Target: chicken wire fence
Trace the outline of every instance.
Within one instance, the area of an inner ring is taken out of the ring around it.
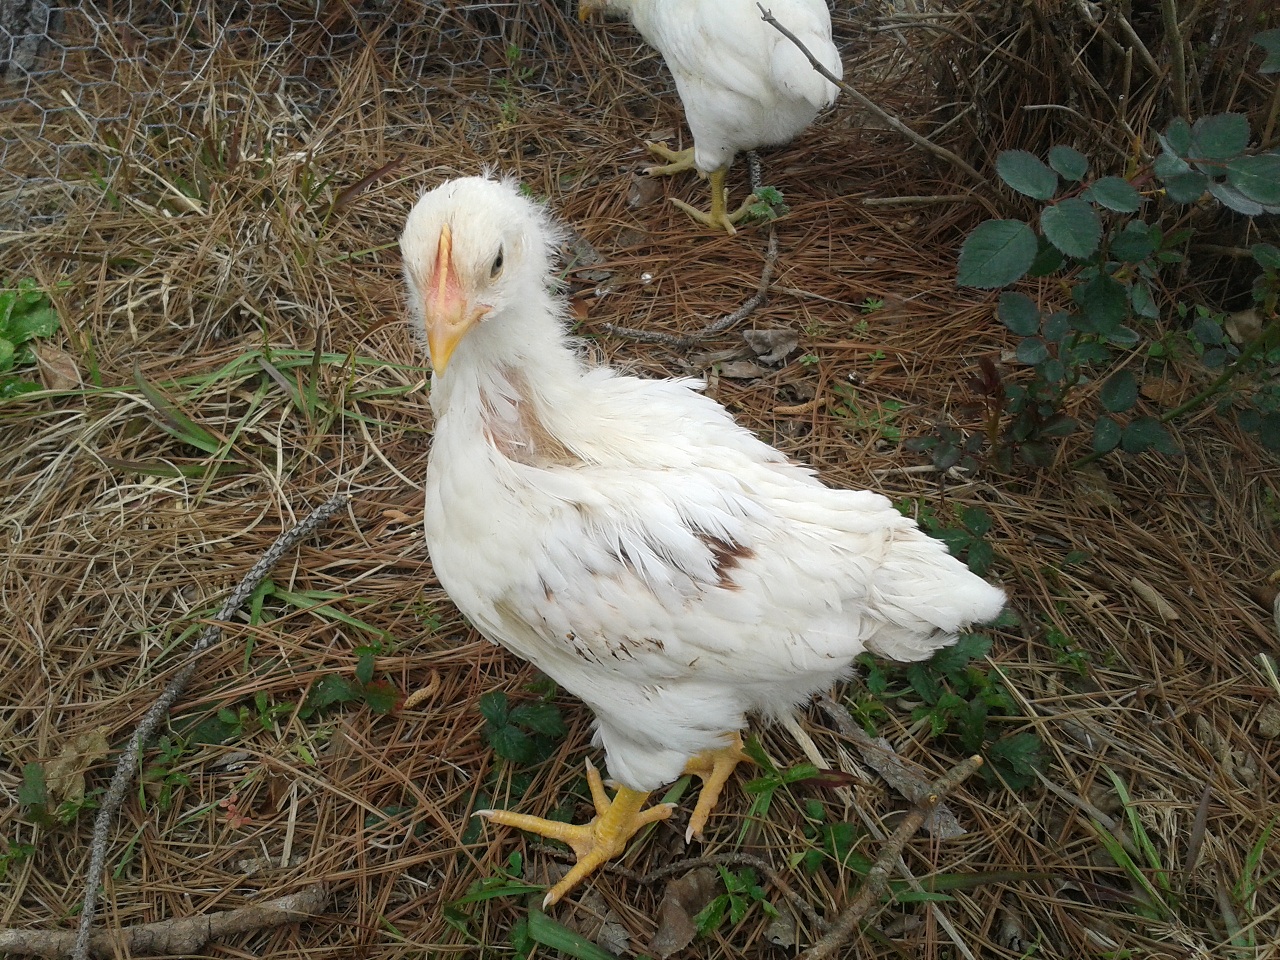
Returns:
[[[340,93],[344,75],[359,57],[375,56],[382,83],[398,92],[428,83],[447,91],[451,80],[462,73],[505,69],[518,56],[521,86],[555,96],[563,81],[553,74],[566,41],[562,25],[572,12],[573,0],[513,0],[509,2],[406,2],[399,0],[283,0],[243,3],[186,3],[179,0],[120,0],[116,2],[51,3],[40,0],[0,0],[0,228],[17,229],[57,217],[53,186],[75,180],[110,180],[122,126],[144,124],[149,136],[192,137],[202,127],[234,115],[240,102],[266,96],[276,101],[281,127],[314,126]]]

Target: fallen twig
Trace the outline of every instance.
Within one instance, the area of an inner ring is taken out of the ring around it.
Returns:
[[[958,155],[918,134],[895,116],[884,109],[826,68],[793,33],[777,21],[770,10],[757,2],[763,20],[784,35],[806,56],[815,70],[900,134],[917,146],[952,164],[979,183],[986,184],[987,179]]]
[[[313,510],[303,521],[281,535],[243,578],[218,612],[216,619],[200,633],[191,648],[191,660],[181,668],[142,719],[130,741],[120,755],[113,778],[95,820],[82,911],[72,954],[73,960],[87,960],[90,950],[92,928],[106,856],[110,825],[135,775],[139,757],[194,674],[198,661],[198,655],[218,641],[222,631],[221,621],[229,621],[284,554],[347,503],[350,498],[340,493]]]
[[[171,919],[113,930],[104,930],[92,935],[87,942],[87,951],[104,957],[157,954],[191,955],[210,940],[241,933],[251,932],[311,917],[322,911],[328,902],[329,894],[324,884],[314,884],[294,893],[269,901],[205,915]],[[78,935],[70,931],[39,929],[11,929],[0,929],[0,954],[14,956],[62,957],[79,950]]]
[[[979,756],[973,756],[957,765],[932,785],[928,795],[908,812],[869,870],[865,881],[857,897],[840,915],[818,942],[801,955],[800,960],[822,960],[840,951],[859,923],[865,919],[880,900],[888,885],[889,874],[908,840],[914,835],[943,797],[981,767],[983,761]]]

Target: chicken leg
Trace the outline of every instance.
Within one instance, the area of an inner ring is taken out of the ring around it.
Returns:
[[[520,829],[568,844],[577,856],[576,865],[545,895],[543,908],[555,903],[604,863],[622,853],[631,837],[646,825],[671,817],[675,804],[663,803],[642,810],[649,794],[621,786],[611,801],[606,794],[600,774],[588,760],[586,772],[597,816],[585,825],[574,825],[506,811],[478,810],[475,814],[493,822]]]
[[[713,228],[724,230],[731,235],[737,233],[734,225],[748,215],[749,209],[756,201],[754,194],[749,196],[738,209],[731,213],[726,211],[725,190],[727,167],[708,173],[711,190],[711,206],[709,212],[704,212],[681,200],[672,198],[672,203],[695,220]],[[646,168],[646,174],[650,176],[667,176],[697,168],[693,159],[693,148],[677,151],[672,150],[661,143],[646,141],[645,146],[651,153],[669,162],[663,165]]]
[[[722,792],[724,786],[738,764],[743,761],[751,762],[744,750],[740,735],[735,733],[730,743],[725,747],[699,754],[688,761],[683,773],[700,777],[704,782],[686,833],[686,842],[691,841],[695,836],[701,838],[702,831]]]

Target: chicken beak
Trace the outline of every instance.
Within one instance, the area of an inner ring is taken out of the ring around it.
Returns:
[[[578,11],[578,18],[581,23],[585,23],[595,14],[602,9],[602,4],[597,0],[579,0]]]
[[[430,357],[433,369],[437,375],[443,374],[454,351],[471,327],[489,311],[489,306],[473,306],[464,292],[452,256],[452,239],[450,227],[446,224],[441,227],[432,281],[425,298],[424,317]]]

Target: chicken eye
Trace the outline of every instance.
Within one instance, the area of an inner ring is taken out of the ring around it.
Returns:
[[[496,280],[502,272],[504,264],[504,254],[502,249],[500,248],[492,264],[490,276],[491,280]]]

